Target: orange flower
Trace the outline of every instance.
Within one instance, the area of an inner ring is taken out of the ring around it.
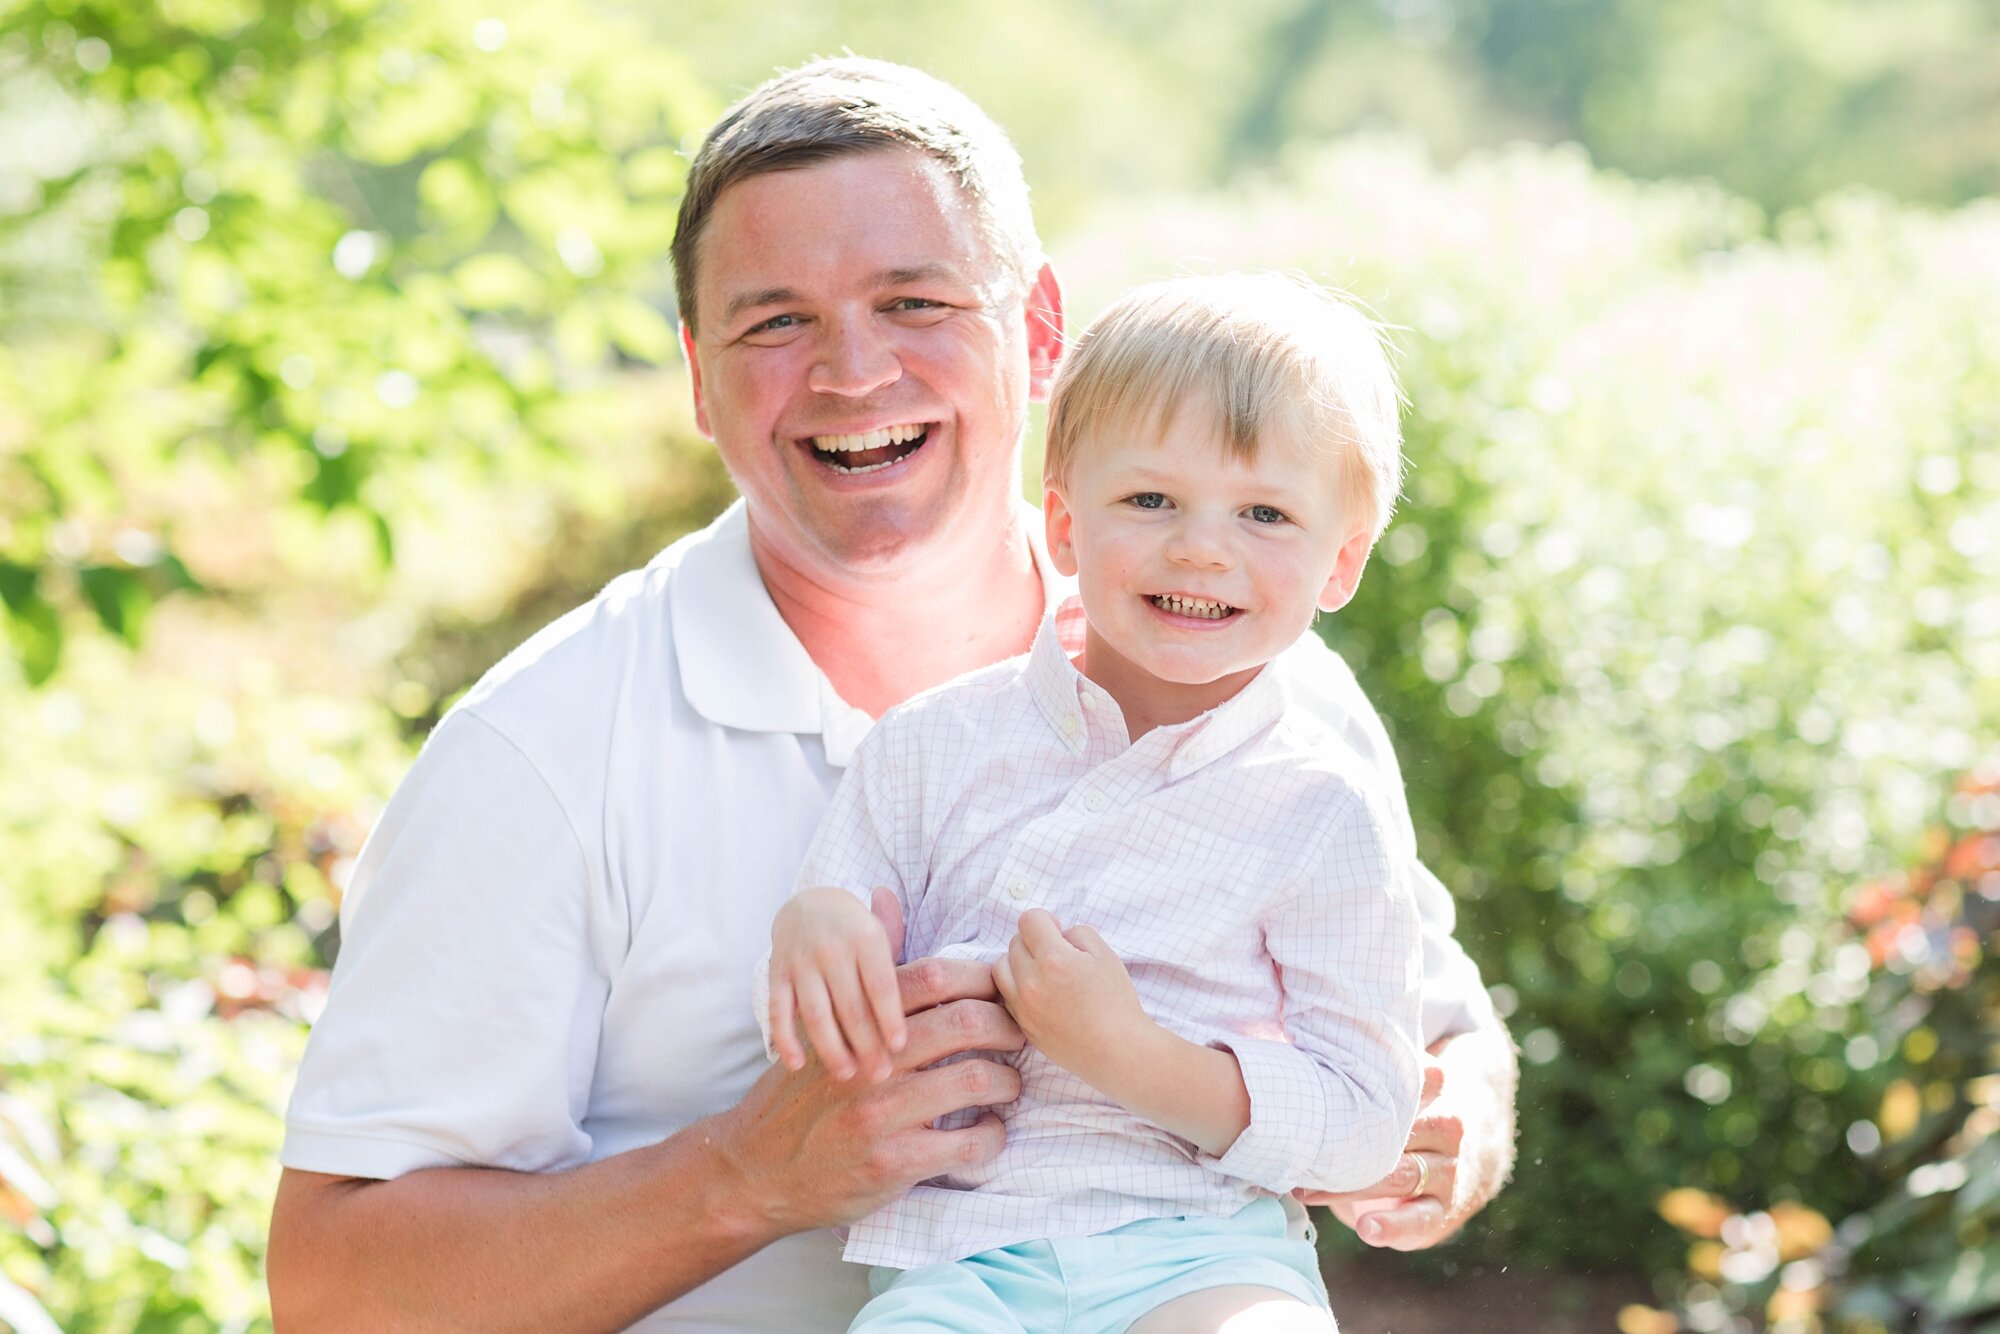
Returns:
[[[1698,1189],[1685,1187],[1668,1191],[1659,1200],[1656,1207],[1660,1215],[1672,1225],[1693,1236],[1707,1238],[1719,1237],[1724,1223],[1736,1212],[1724,1201]]]

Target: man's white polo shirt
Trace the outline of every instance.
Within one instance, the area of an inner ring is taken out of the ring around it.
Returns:
[[[289,1113],[283,1163],[303,1170],[378,1179],[455,1163],[540,1172],[568,1168],[655,1142],[738,1101],[766,1065],[747,984],[833,786],[872,720],[840,699],[772,605],[753,560],[741,503],[530,639],[484,677],[436,730],[370,837],[341,908],[342,946],[326,1012],[313,1032]],[[634,1327],[643,1330],[839,1331],[866,1297],[864,1269],[842,1264],[830,1233],[789,1237]],[[1380,723],[1336,654],[1305,644],[1289,653],[1301,691],[1378,763],[1411,861],[1415,859],[1401,787]],[[1476,971],[1450,938],[1452,905],[1432,878],[1416,875],[1426,938],[1426,1036],[1467,1028],[1487,1013]],[[1052,601],[1067,591],[1036,546]]]

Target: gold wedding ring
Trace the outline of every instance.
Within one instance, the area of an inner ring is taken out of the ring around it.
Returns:
[[[1430,1175],[1428,1160],[1422,1153],[1412,1151],[1410,1155],[1417,1165],[1417,1183],[1407,1198],[1415,1199],[1427,1193]]]

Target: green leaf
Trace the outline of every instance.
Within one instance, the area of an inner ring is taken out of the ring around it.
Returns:
[[[6,609],[7,636],[13,645],[29,684],[39,686],[53,675],[61,656],[63,631],[55,608],[37,594],[32,593],[18,601],[10,600]]]
[[[81,566],[77,573],[83,591],[103,628],[135,647],[143,630],[144,622],[153,602],[153,594],[141,574],[123,567],[98,565]]]

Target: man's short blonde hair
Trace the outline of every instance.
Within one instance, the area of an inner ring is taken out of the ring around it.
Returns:
[[[1346,300],[1305,280],[1277,274],[1235,274],[1175,279],[1143,286],[1124,295],[1093,322],[1064,354],[1051,393],[1043,471],[1051,485],[1060,485],[1088,441],[1113,431],[1164,431],[1183,410],[1208,412],[1227,451],[1240,458],[1254,457],[1265,435],[1275,428],[1341,468],[1349,511],[1365,518],[1372,541],[1386,526],[1403,478],[1398,387],[1379,325]]]
[[[680,320],[695,328],[699,242],[721,194],[734,183],[769,172],[805,168],[850,155],[890,149],[914,150],[944,165],[972,209],[977,229],[994,256],[1023,293],[1043,262],[1019,155],[1000,127],[960,90],[915,68],[853,56],[815,61],[768,80],[728,110],[707,134],[690,167],[671,250]]]

